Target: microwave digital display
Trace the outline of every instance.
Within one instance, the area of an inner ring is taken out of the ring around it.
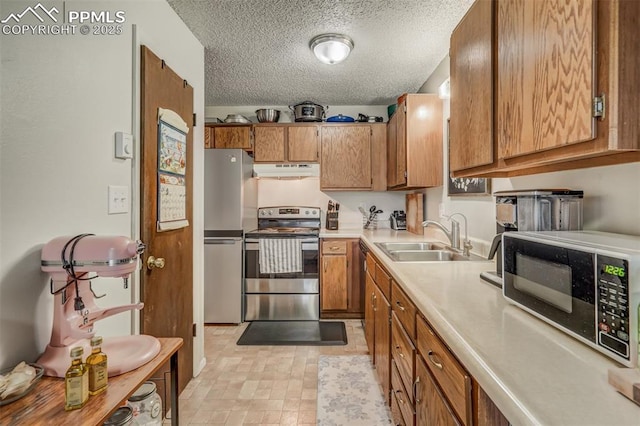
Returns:
[[[604,267],[604,272],[611,275],[621,277],[625,277],[625,268],[623,267],[618,266],[610,264],[605,264]]]

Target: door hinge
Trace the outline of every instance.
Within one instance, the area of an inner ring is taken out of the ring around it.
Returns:
[[[195,337],[197,336],[197,324],[195,323],[193,323],[192,328],[192,336]]]
[[[373,136],[373,128],[370,128],[370,135]]]
[[[193,115],[193,127],[196,127],[196,119],[197,115],[195,112]]]
[[[404,170],[404,178],[406,179],[408,175],[406,170],[405,172]]]
[[[605,101],[605,94],[603,93],[599,96],[594,97],[592,107],[592,113],[594,118],[598,118],[603,121],[605,117],[605,110],[606,106]]]

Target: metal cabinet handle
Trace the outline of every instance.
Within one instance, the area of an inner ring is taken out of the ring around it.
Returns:
[[[443,365],[439,362],[435,361],[435,355],[432,350],[429,350],[427,355],[430,362],[435,365],[438,369],[442,370],[443,369]]]
[[[400,301],[396,301],[396,305],[398,306],[399,310],[404,311],[402,312],[406,311],[406,308],[404,306],[403,307]]]
[[[333,246],[329,248],[331,249],[329,250],[333,251],[340,250],[340,247],[336,246]]]
[[[375,301],[377,300],[377,296],[374,294],[372,294],[373,298],[373,310],[376,311],[377,311],[376,305]]]
[[[413,394],[416,404],[420,403],[421,401],[418,397],[418,393],[417,391],[418,385],[420,382],[420,378],[421,377],[417,376],[413,384],[412,389]]]

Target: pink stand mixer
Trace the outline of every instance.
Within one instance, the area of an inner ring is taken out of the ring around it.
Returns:
[[[45,351],[37,362],[43,365],[47,376],[63,377],[70,363],[70,351],[72,347],[83,346],[85,358],[91,351],[90,340],[95,334],[93,327],[94,322],[125,311],[143,309],[144,303],[123,305],[109,308],[100,308],[95,302],[96,296],[91,287],[91,279],[99,277],[123,277],[125,289],[128,285],[128,278],[138,265],[138,257],[144,250],[144,243],[121,236],[96,236],[92,234],[81,234],[74,237],[66,236],[55,238],[47,243],[42,249],[41,262],[42,270],[51,276],[51,291],[54,296],[54,315],[51,339]],[[108,355],[108,376],[114,376],[130,371],[146,363],[155,357],[160,351],[160,343],[155,337],[146,335],[129,335],[131,336],[108,337],[103,338],[102,350]]]

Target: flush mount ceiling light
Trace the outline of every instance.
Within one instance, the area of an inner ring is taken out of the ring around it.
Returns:
[[[322,34],[313,38],[310,43],[310,47],[317,59],[326,64],[336,64],[342,62],[347,58],[354,46],[353,41],[346,35],[330,33],[331,34]]]

